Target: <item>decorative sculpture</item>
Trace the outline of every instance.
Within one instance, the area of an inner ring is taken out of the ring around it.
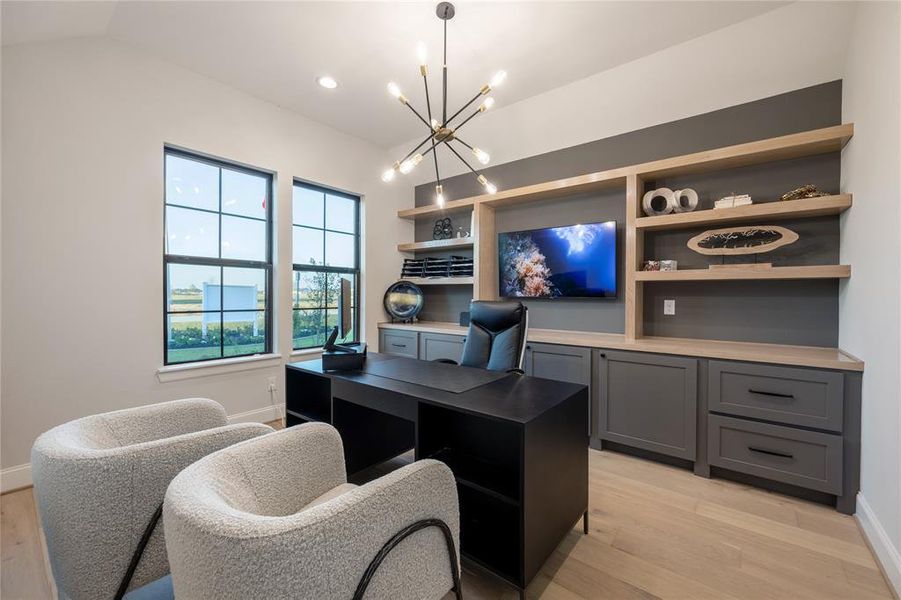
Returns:
[[[826,196],[830,194],[820,191],[815,185],[809,184],[795,189],[785,194],[781,198],[782,201],[786,201]]]
[[[799,239],[798,234],[781,226],[763,225],[748,226],[710,230],[706,231],[690,239],[687,244],[689,248],[701,254],[708,255],[740,255],[766,253],[795,242]]]

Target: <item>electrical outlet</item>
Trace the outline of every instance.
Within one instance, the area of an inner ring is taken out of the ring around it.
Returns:
[[[268,378],[268,391],[270,392],[274,392],[277,390],[277,386],[276,377],[273,376]]]
[[[675,299],[664,299],[664,315],[675,315]]]

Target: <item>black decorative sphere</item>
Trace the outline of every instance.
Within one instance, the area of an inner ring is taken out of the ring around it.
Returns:
[[[414,319],[421,312],[424,302],[424,298],[423,293],[420,287],[408,281],[398,281],[390,286],[386,292],[384,298],[384,306],[386,311],[395,319],[406,321]]]

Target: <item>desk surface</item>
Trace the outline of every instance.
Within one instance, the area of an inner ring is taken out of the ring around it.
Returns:
[[[321,359],[287,364],[288,368],[372,387],[415,398],[420,401],[483,416],[519,423],[528,423],[587,387],[581,385],[513,374],[460,393],[456,393],[403,381],[367,372],[369,366],[379,363],[379,371],[385,374],[392,361],[400,368],[408,368],[410,363],[416,363],[417,367],[433,374],[435,382],[469,368],[442,363],[432,362],[369,352],[363,371],[323,371]]]

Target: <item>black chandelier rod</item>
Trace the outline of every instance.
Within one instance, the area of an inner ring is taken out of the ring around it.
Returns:
[[[427,121],[423,117],[412,105],[408,99],[404,104],[428,127],[431,132],[432,128],[431,123]]]
[[[448,121],[447,116],[447,16],[448,8],[445,6],[445,17],[443,21],[444,27],[443,54],[443,67],[442,71],[443,81],[443,87],[442,91],[443,97],[443,101],[442,126],[446,126]]]
[[[448,119],[448,122],[453,121],[454,117],[455,118],[467,108],[471,105],[483,95],[482,91],[479,91],[476,95],[455,113]]]
[[[473,174],[480,175],[480,173],[473,168],[467,161],[467,160],[462,157],[446,140],[444,143],[447,148],[451,150],[469,169]]]
[[[433,134],[430,134],[430,136],[426,138],[421,142],[414,148],[402,159],[397,162],[401,163],[411,157],[418,150],[429,141],[433,139]]]
[[[430,104],[430,99],[428,85],[427,74],[427,70],[423,67],[422,74],[424,83],[426,100],[427,106],[427,114],[429,121],[429,127],[432,131],[432,116]]]

